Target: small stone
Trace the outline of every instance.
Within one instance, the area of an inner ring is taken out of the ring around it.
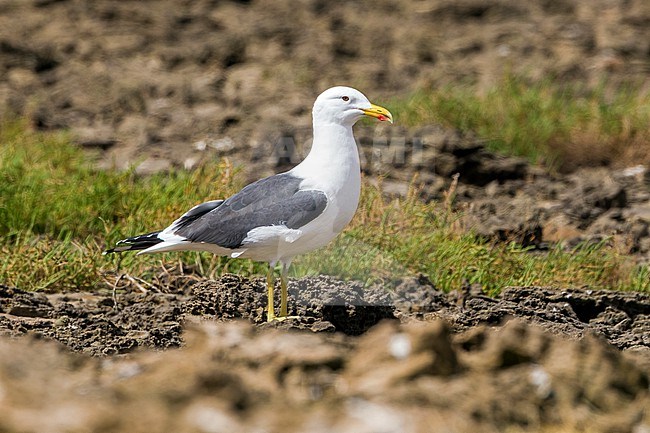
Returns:
[[[15,316],[26,317],[48,317],[50,310],[36,307],[27,305],[19,305],[9,308],[8,314]]]

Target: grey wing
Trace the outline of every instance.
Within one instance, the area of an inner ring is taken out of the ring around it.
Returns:
[[[199,218],[213,210],[222,204],[225,200],[214,200],[212,201],[206,202],[198,205],[192,208],[171,224],[170,228],[172,231],[176,231],[183,227],[189,226],[190,225]]]
[[[327,205],[327,197],[322,191],[310,190],[298,190],[302,180],[289,174],[285,173],[266,178],[249,185],[213,209],[174,231],[190,241],[211,243],[227,248],[238,248],[251,230],[257,227],[279,225],[294,229],[300,228],[320,215]]]

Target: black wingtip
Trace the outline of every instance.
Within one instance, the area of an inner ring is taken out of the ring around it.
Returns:
[[[121,240],[117,242],[115,247],[106,250],[102,252],[102,255],[117,253],[134,250],[143,250],[164,241],[156,236],[160,233],[158,232],[152,232],[142,235],[140,235]]]
[[[128,245],[120,247],[119,245],[114,248],[111,248],[106,250],[102,252],[102,255],[106,255],[115,253],[119,253],[131,250],[133,249],[144,249],[144,247],[142,248],[135,248],[131,245]],[[118,245],[121,243],[119,242],[118,241]]]

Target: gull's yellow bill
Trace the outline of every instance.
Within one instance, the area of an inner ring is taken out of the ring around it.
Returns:
[[[393,121],[393,117],[389,110],[383,107],[371,103],[371,108],[363,110],[364,114],[368,116],[376,118],[381,121],[389,121],[392,125]]]

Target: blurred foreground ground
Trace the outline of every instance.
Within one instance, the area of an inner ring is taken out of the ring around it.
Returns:
[[[495,300],[470,287],[447,295],[437,291],[423,279],[405,280],[388,293],[385,287],[369,288],[324,277],[301,279],[290,283],[290,302],[302,319],[266,325],[263,315],[265,292],[263,279],[248,280],[227,274],[218,281],[199,283],[185,291],[161,293],[78,294],[45,295],[0,288],[0,333],[17,337],[0,339],[0,430],[4,432],[78,432],[93,431],[154,432],[424,432],[439,431],[472,432],[534,431],[645,432],[650,426],[647,410],[650,405],[650,296],[642,294],[535,288],[508,288]]]

